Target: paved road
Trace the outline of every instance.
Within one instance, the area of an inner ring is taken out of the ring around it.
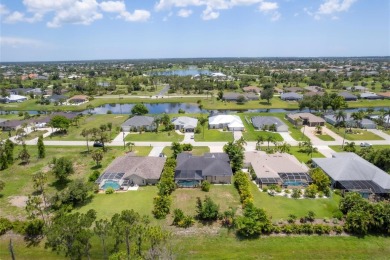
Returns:
[[[149,154],[150,157],[159,157],[160,153],[162,153],[162,152],[164,148],[164,146],[154,146]]]
[[[170,87],[170,85],[166,85],[157,95],[159,97],[165,96],[165,94],[169,91]]]

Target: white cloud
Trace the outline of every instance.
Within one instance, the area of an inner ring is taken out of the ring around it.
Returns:
[[[0,4],[0,15],[5,15],[9,13],[10,12],[6,6],[2,4]]]
[[[149,11],[143,10],[135,10],[133,13],[127,12],[128,11],[121,13],[121,16],[124,20],[132,22],[143,22],[147,21],[150,17],[151,15]]]
[[[261,2],[259,6],[259,9],[260,11],[265,13],[276,10],[279,8],[278,3],[274,2]]]
[[[52,11],[58,11],[66,8],[70,8],[75,4],[76,0],[23,0],[23,4],[27,7],[29,11],[34,12],[39,12],[44,13]]]
[[[177,14],[179,17],[187,18],[188,17],[192,14],[192,10],[188,9],[180,9]]]
[[[105,12],[119,12],[117,13],[125,12],[126,10],[125,3],[121,1],[106,1],[100,3],[100,8]]]
[[[45,45],[40,41],[34,39],[15,37],[5,37],[1,36],[0,39],[0,45],[3,46],[11,47],[15,48],[27,46],[34,47],[40,47]]]
[[[326,1],[322,4],[320,6],[318,10],[318,14],[332,14],[334,13],[348,11],[349,9],[357,0],[324,0]]]
[[[6,18],[4,20],[5,23],[11,23],[24,22],[33,23],[41,20],[42,19],[42,15],[38,13],[35,14],[31,17],[26,17],[25,14],[17,11],[16,11],[6,16]]]
[[[335,20],[340,18],[334,15],[336,13],[345,12],[349,10],[350,8],[357,0],[324,0],[324,1],[319,7],[317,11],[313,12],[308,9],[309,8],[304,8],[304,12],[305,12],[310,16],[314,17],[315,18],[313,19],[320,20],[322,16],[326,15],[330,16],[332,20]]]
[[[211,7],[207,7],[203,12],[202,15],[202,19],[205,20],[210,20],[217,19],[219,16],[219,12],[217,12],[213,11]]]

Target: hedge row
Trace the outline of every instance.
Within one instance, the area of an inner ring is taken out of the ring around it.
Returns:
[[[239,171],[235,173],[234,178],[234,184],[237,189],[240,196],[240,200],[244,207],[249,203],[253,203],[253,197],[250,190],[250,181],[247,174],[241,171]]]

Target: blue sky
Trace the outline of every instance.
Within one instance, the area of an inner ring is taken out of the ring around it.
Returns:
[[[205,57],[275,57],[298,56],[308,57],[329,56],[390,56],[390,9],[388,0],[125,0],[1,0],[0,5],[0,61],[42,61],[108,59],[167,58]]]

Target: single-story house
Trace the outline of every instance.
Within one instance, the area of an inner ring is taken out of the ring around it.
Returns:
[[[243,91],[246,92],[252,92],[258,94],[262,91],[261,90],[259,87],[253,86],[245,86],[247,87],[243,87]]]
[[[326,93],[324,92],[306,92],[308,93],[304,93],[304,96],[310,97],[317,96],[322,96]]]
[[[8,121],[1,122],[0,125],[0,129],[3,131],[13,131],[18,129],[27,121],[25,120],[6,120]]]
[[[109,87],[110,85],[110,83],[108,82],[99,82],[98,81],[97,86],[104,87]]]
[[[183,152],[177,156],[177,165],[175,169],[175,181],[179,187],[195,187],[199,185],[204,179],[211,183],[218,184],[232,184],[232,179],[233,173],[230,164],[228,155],[225,153],[206,153],[202,156],[193,156],[192,154]]]
[[[352,86],[345,88],[349,91],[357,91],[361,92],[369,90],[365,87],[361,86],[353,86],[351,87]]]
[[[307,86],[305,87],[304,88],[304,89],[310,92],[323,92],[323,88],[318,86]]]
[[[27,93],[33,89],[31,88],[15,88],[13,89],[7,90],[7,92],[11,95],[24,95],[29,94]]]
[[[240,117],[236,115],[219,115],[215,116],[209,117],[209,128],[212,129],[222,129],[226,128],[231,131],[240,131],[244,130],[244,125]]]
[[[289,92],[296,92],[294,93],[298,92],[302,92],[305,90],[299,87],[286,87],[288,88],[284,88],[284,92],[288,93]]]
[[[390,125],[390,116],[388,115],[384,116],[383,115],[382,121],[383,119],[382,123],[383,121],[382,125],[386,127],[386,126],[389,127]],[[372,115],[374,116],[370,116],[370,119],[376,120],[378,123],[378,120],[380,124],[381,122],[380,123],[381,117],[377,115]]]
[[[364,117],[361,121],[357,122],[351,117],[351,113],[346,113],[345,120],[344,119],[345,125],[352,127],[359,127],[365,129],[376,129],[377,126],[375,122],[369,119],[365,118]],[[332,125],[336,125],[338,122],[335,115],[333,114],[329,115],[325,115],[324,117],[325,121]],[[341,120],[340,118],[339,121]]]
[[[385,99],[390,99],[390,91],[386,92],[383,92],[377,94]]]
[[[314,115],[310,113],[295,113],[293,114],[288,114],[287,116],[287,120],[291,122],[291,123],[295,125],[297,123],[300,125],[306,125],[312,127],[314,127],[318,125],[323,126],[325,125],[325,120],[322,118]],[[296,120],[299,119],[298,121]]]
[[[243,97],[245,101],[250,100],[258,100],[259,98],[259,96],[257,94],[253,93],[240,93],[230,92],[228,93],[224,93],[222,99],[228,101],[238,101],[240,97]]]
[[[78,104],[86,102],[90,99],[87,98],[89,97],[85,95],[76,95],[68,99],[68,102],[71,103]]]
[[[354,153],[334,153],[331,158],[313,158],[313,165],[320,168],[330,177],[332,186],[334,188],[342,189],[346,191],[353,191],[361,193],[365,198],[372,194],[386,194],[390,193],[390,175]]]
[[[155,121],[154,117],[148,116],[134,116],[125,121],[121,126],[122,127],[122,131],[127,132],[134,131],[138,131],[142,130],[147,131],[152,131],[156,129],[156,124],[153,122]]]
[[[117,157],[104,171],[102,175],[98,178],[96,182],[100,188],[104,189],[104,185],[107,181],[111,182],[116,182],[116,187],[122,189],[127,190],[127,188],[135,185],[141,186],[146,185],[155,184],[159,181],[166,159],[165,157],[140,157],[129,155],[124,155],[126,156]]]
[[[300,94],[298,94],[294,92],[288,92],[286,93],[282,93],[281,95],[281,99],[287,101],[297,101],[302,99],[304,97]]]
[[[252,117],[251,120],[253,125],[256,129],[260,130],[264,127],[262,126],[268,126],[275,125],[276,127],[277,132],[288,132],[288,126],[284,123],[278,118],[277,117],[263,116],[254,116],[256,117]]]
[[[174,125],[176,130],[180,130],[182,129],[186,132],[194,132],[196,127],[197,127],[198,121],[198,119],[184,116],[183,117],[179,117],[173,120],[172,122]]]
[[[292,155],[285,153],[266,154],[265,152],[256,151],[254,152],[245,152],[244,165],[248,167],[251,166],[257,177],[256,181],[261,188],[274,184],[289,188],[303,187],[312,183],[312,180],[308,173],[309,169],[304,163],[301,163]]]
[[[277,87],[274,87],[274,89],[273,87],[274,93],[278,94],[282,94],[283,92],[283,90]]]
[[[368,92],[364,92],[366,93],[361,93],[360,96],[362,99],[376,100],[379,99],[383,99],[383,97],[376,94],[377,93]]]
[[[48,96],[46,99],[50,101],[51,103],[55,103],[57,102],[61,103],[67,100],[67,97],[63,95],[59,95],[53,94],[55,95]]]
[[[344,98],[346,102],[347,101],[356,101],[358,99],[357,96],[354,95],[348,92],[342,92],[337,95],[340,96]]]
[[[7,103],[20,103],[27,100],[28,98],[25,96],[11,94],[11,95],[5,97],[1,97],[0,100],[0,102]]]

